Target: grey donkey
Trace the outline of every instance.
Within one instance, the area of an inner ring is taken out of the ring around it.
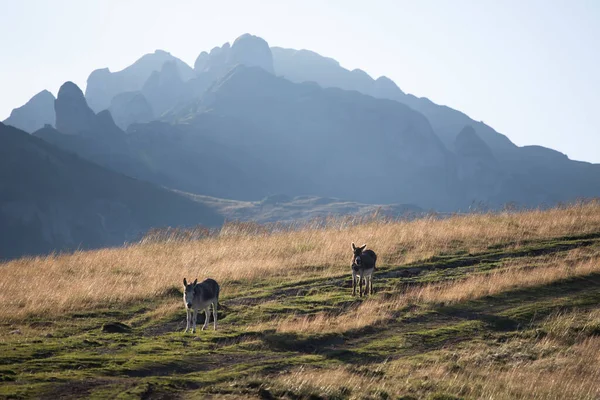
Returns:
[[[203,309],[205,313],[205,321],[202,330],[206,329],[210,319],[211,311],[211,304],[214,312],[214,329],[217,330],[217,307],[220,288],[218,284],[215,280],[209,278],[200,283],[197,282],[197,279],[189,285],[184,277],[183,281],[184,287],[184,302],[186,307],[187,317],[186,333],[190,328],[190,322],[192,322],[192,333],[196,333],[196,322],[198,309]]]
[[[377,257],[374,251],[370,250],[365,250],[366,244],[360,247],[356,247],[354,243],[352,243],[353,256],[352,263],[353,291],[353,295],[356,295],[356,286],[357,276],[360,281],[360,296],[363,297],[363,280],[365,284],[365,289],[364,294],[372,294],[373,290],[372,285],[372,276],[375,268]]]

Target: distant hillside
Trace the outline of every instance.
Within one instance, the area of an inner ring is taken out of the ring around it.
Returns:
[[[153,227],[181,225],[188,226],[199,224],[213,227],[221,224],[223,219],[209,208],[182,195],[108,170],[87,161],[74,154],[65,152],[20,130],[0,123],[0,259],[30,254],[37,254],[63,250],[118,245],[139,238],[141,234]]]
[[[282,222],[288,223],[295,222],[306,222],[321,218],[348,216],[363,217],[370,217],[375,216],[397,218],[401,217],[412,218],[423,214],[425,210],[413,205],[398,204],[392,205],[377,205],[352,202],[339,199],[308,196],[291,197],[283,195],[272,195],[258,201],[244,201],[220,199],[206,196],[186,194],[195,200],[211,208],[229,221],[251,221],[263,224],[267,223]]]

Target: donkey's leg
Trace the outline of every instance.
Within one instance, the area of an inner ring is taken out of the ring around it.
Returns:
[[[205,330],[207,327],[210,319],[211,313],[211,305],[210,302],[204,310],[205,316],[205,320],[202,330]]]
[[[217,316],[217,312],[218,300],[215,300],[215,302],[213,302],[213,312],[214,330],[218,329],[217,328],[217,320],[218,320]]]
[[[368,279],[369,287],[369,295],[372,295],[373,293],[372,282],[373,276],[371,275],[373,274],[369,275]]]
[[[354,297],[356,294],[356,281],[357,275],[356,277],[356,273],[353,269],[352,276],[353,294]]]
[[[195,333],[196,331],[197,313],[198,309],[195,307],[194,306],[193,313],[193,326],[192,333]]]
[[[361,274],[360,279],[360,297],[364,296],[363,295],[363,281],[365,278],[364,279],[364,274],[365,273]]]
[[[190,327],[191,312],[189,308],[186,308],[186,328],[184,332],[185,333],[187,333]]]

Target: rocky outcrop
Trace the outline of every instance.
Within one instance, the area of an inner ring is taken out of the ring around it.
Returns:
[[[69,81],[63,84],[60,89],[54,106],[56,115],[56,126],[57,130],[64,134],[75,135],[88,133],[91,131],[95,121],[95,114],[88,105],[81,89],[75,84]]]
[[[213,48],[210,53],[202,52],[195,61],[194,69],[197,75],[205,73],[211,74],[215,79],[225,74],[230,70],[237,65],[241,65],[259,67],[270,73],[274,73],[273,56],[267,42],[263,38],[248,34],[244,34],[237,38],[232,45],[226,42],[223,46]]]
[[[244,34],[235,40],[228,55],[227,62],[228,66],[234,66],[240,64],[251,67],[259,67],[270,73],[274,74],[273,59],[268,43],[262,38],[248,34]]]
[[[82,92],[77,85],[71,82],[67,82],[61,86],[55,103],[56,119],[56,131],[68,135],[90,136],[92,137],[110,139],[119,138],[123,136],[123,132],[115,123],[109,110],[104,110],[96,115],[87,104]]]
[[[8,118],[3,123],[13,126],[26,132],[31,133],[41,128],[46,124],[55,125],[54,96],[49,91],[44,90],[34,96],[24,105],[13,110]]]

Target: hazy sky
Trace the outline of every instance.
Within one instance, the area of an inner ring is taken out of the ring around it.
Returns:
[[[144,54],[159,49],[167,50],[192,66],[199,52],[230,41],[246,32],[263,37],[272,46],[309,49],[336,59],[347,69],[361,68],[374,77],[385,75],[394,80],[402,90],[463,111],[476,120],[481,120],[507,136],[518,145],[538,144],[559,150],[574,159],[600,163],[600,0],[447,0],[425,1],[376,0],[362,1],[338,0],[187,1],[181,0],[0,0],[0,120],[6,119],[12,109],[23,104],[36,93],[46,88],[55,94],[63,81],[72,80],[84,90],[87,77],[92,70],[103,67],[116,71],[125,67]]]

